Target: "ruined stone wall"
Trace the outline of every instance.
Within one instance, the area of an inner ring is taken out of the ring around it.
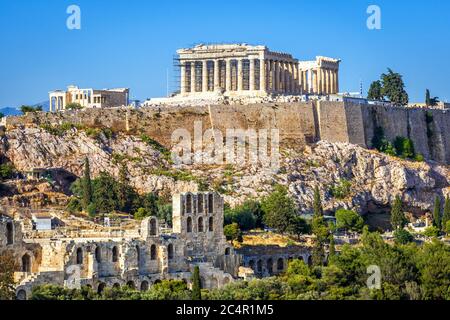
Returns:
[[[176,129],[186,129],[194,138],[194,124],[200,121],[203,133],[209,129],[219,129],[225,137],[226,129],[279,129],[281,144],[300,147],[308,143],[312,143],[320,139],[332,142],[345,142],[371,148],[375,126],[381,126],[384,130],[386,138],[392,141],[398,136],[408,137],[412,139],[418,152],[428,159],[450,164],[450,112],[446,110],[379,106],[344,102],[318,101],[320,102],[270,103],[243,105],[226,105],[166,108],[162,109],[148,108],[135,109],[125,108],[114,108],[106,110],[95,109],[57,113],[43,113],[29,114],[23,117],[8,117],[6,121],[7,128],[38,125],[43,123],[52,124],[72,123],[92,127],[108,127],[118,131],[125,131],[135,134],[146,134],[167,147],[172,147],[171,136]]]

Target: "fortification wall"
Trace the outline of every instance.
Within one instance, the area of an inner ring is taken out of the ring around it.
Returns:
[[[332,142],[346,142],[370,148],[376,126],[382,127],[387,140],[394,141],[397,136],[408,137],[413,141],[417,152],[421,154],[427,159],[443,163],[450,164],[450,112],[445,110],[378,106],[343,102],[320,101],[320,102],[274,103],[243,105],[223,105],[167,108],[161,109],[144,108],[140,109],[123,108],[82,110],[59,113],[44,113],[28,114],[22,117],[8,117],[6,121],[7,128],[26,125],[74,123],[92,127],[108,127],[118,131],[124,131],[136,134],[146,134],[166,146],[172,146],[171,136],[176,129],[186,129],[194,136],[194,123],[201,120],[203,132],[210,128],[218,129],[225,135],[227,129],[280,129],[281,144],[301,147],[320,139]]]

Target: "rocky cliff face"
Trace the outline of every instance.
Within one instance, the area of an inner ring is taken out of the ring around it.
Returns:
[[[19,171],[26,171],[35,168],[56,168],[63,169],[76,176],[80,176],[83,171],[83,162],[86,156],[90,162],[92,173],[95,177],[102,171],[106,171],[117,177],[122,166],[126,166],[129,173],[130,183],[141,192],[158,191],[174,193],[185,191],[196,191],[200,187],[209,187],[224,193],[226,201],[232,204],[240,203],[249,197],[259,198],[268,194],[276,183],[287,185],[302,211],[306,213],[311,211],[314,187],[319,186],[326,210],[334,210],[341,207],[355,209],[362,213],[376,212],[379,208],[388,208],[396,195],[402,195],[408,210],[419,214],[432,209],[435,195],[444,196],[450,194],[449,183],[450,176],[448,167],[432,163],[415,163],[394,158],[350,144],[321,142],[303,152],[283,150],[282,168],[277,172],[254,166],[186,166],[182,168],[174,168],[165,156],[149,144],[134,136],[121,134],[108,138],[102,134],[93,139],[84,132],[73,129],[61,135],[56,135],[39,128],[23,128],[8,131],[0,140],[0,154],[8,158]],[[332,191],[333,186],[339,186],[345,182],[347,191],[338,198]]]

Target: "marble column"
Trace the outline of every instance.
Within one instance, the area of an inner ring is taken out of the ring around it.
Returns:
[[[207,69],[208,62],[207,60],[203,60],[202,63],[202,92],[207,92],[208,90],[208,67]]]
[[[237,90],[239,91],[243,91],[243,60],[241,57],[239,60],[238,58],[237,82]]]
[[[275,73],[274,86],[274,90],[275,92],[279,92],[280,90],[280,63],[279,61],[275,61],[274,63]]]
[[[267,87],[266,79],[266,64],[264,59],[259,59],[260,67],[260,91],[265,91]]]
[[[249,66],[249,89],[250,91],[254,91],[255,89],[255,63],[259,62],[257,61],[259,60],[251,59],[249,61],[250,65]]]
[[[335,70],[335,81],[336,93],[339,93],[339,71],[337,70]]]
[[[231,59],[227,59],[226,62],[226,82],[225,80],[226,87],[226,91],[231,91],[232,87],[231,67]]]
[[[215,60],[214,63],[214,91],[219,92],[221,88],[220,87],[220,60]]]
[[[191,63],[191,93],[195,93],[196,91],[196,62],[194,61],[192,62]]]
[[[180,92],[181,94],[185,94],[186,92],[186,67],[185,62],[181,62],[180,73],[181,71],[180,84]]]

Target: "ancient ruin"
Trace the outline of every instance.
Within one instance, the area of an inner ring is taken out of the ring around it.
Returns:
[[[190,283],[193,266],[199,266],[203,288],[215,288],[225,285],[237,277],[240,261],[239,256],[235,254],[233,247],[227,242],[223,233],[223,198],[215,193],[184,193],[173,196],[173,230],[161,229],[157,217],[145,218],[138,229],[119,233],[100,234],[87,237],[71,237],[55,234],[43,237],[38,231],[24,233],[22,223],[3,216],[0,221],[0,251],[13,250],[20,268],[15,274],[18,299],[30,298],[32,287],[44,284],[54,284],[69,287],[89,286],[99,292],[108,287],[127,286],[145,291],[153,284],[164,279],[178,279]]]
[[[294,95],[301,95],[305,94],[320,95],[335,94],[339,92],[339,84],[338,77],[340,60],[318,56],[315,61],[299,61],[290,54],[270,51],[266,46],[252,46],[245,44],[220,44],[218,45],[199,45],[192,48],[178,50],[180,70],[180,96],[190,96],[220,93],[231,96],[236,95],[266,95],[271,94]]]
[[[92,88],[86,89],[79,88],[76,86],[68,86],[67,91],[59,90],[49,92],[49,112],[56,112],[66,110],[67,105],[74,103],[80,104],[82,108],[107,108],[125,106],[129,105],[129,88],[124,88],[97,90]]]

